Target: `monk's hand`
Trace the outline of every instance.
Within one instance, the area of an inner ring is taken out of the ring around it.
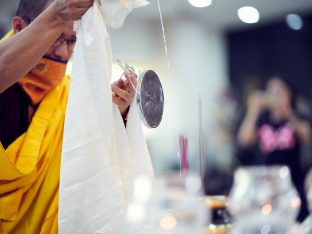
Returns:
[[[56,15],[65,23],[69,21],[78,20],[82,19],[81,18],[88,10],[93,4],[93,0],[57,0],[53,3],[52,7],[54,7]]]
[[[112,84],[113,98],[112,96],[113,101],[118,107],[122,116],[126,117],[128,113],[129,107],[133,100],[135,95],[135,88],[137,84],[137,75],[134,73],[125,73],[124,76],[126,77],[126,81],[121,79],[116,82]]]

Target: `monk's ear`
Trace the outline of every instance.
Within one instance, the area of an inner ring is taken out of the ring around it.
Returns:
[[[19,32],[28,25],[25,20],[24,20],[20,17],[19,16],[15,16],[12,20],[12,26],[14,33],[15,34]]]

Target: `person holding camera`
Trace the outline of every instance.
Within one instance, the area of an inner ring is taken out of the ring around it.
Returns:
[[[300,211],[297,220],[302,221],[308,214],[307,203],[303,186],[304,174],[300,164],[300,145],[311,140],[311,128],[308,121],[296,113],[294,92],[288,82],[278,77],[272,77],[267,83],[264,91],[257,91],[251,94],[248,100],[247,111],[242,123],[239,128],[237,138],[239,152],[238,156],[242,165],[284,165],[288,166],[291,172],[292,180],[300,196],[302,202]]]

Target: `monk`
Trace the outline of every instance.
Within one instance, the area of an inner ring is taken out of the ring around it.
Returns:
[[[12,30],[0,43],[0,157],[0,233],[58,233],[58,200],[61,156],[65,114],[69,87],[69,77],[65,75],[67,62],[72,55],[76,40],[76,36],[73,30],[73,20],[79,20],[92,5],[94,0],[21,0],[16,15],[12,20]],[[114,94],[113,101],[119,108],[121,115],[125,118],[135,93],[128,82],[122,84],[118,83],[112,86]],[[136,74],[131,74],[126,77],[136,83]]]

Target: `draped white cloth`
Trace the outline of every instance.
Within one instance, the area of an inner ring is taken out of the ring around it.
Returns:
[[[112,56],[110,40],[107,27],[121,27],[126,17],[133,8],[144,6],[149,3],[145,0],[95,0],[94,6],[84,15],[81,21],[75,23],[75,29],[77,33],[77,41],[73,57],[72,75],[65,123],[60,181],[59,206],[59,233],[106,233],[121,233],[121,223],[131,194],[132,182],[135,176],[143,173],[152,176],[153,171],[143,133],[142,126],[135,103],[132,104],[128,115],[127,130],[124,126],[118,107],[112,103],[112,94],[110,81],[111,77]]]

